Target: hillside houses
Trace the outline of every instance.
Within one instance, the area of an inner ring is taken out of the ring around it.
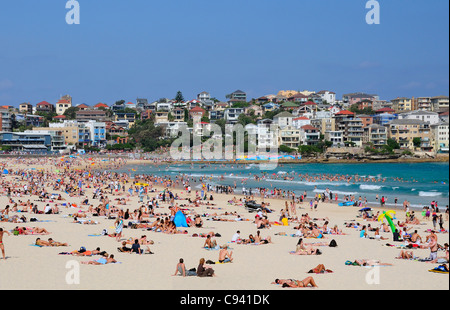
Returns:
[[[38,131],[41,135],[48,134],[44,139],[55,139],[54,143],[45,142],[46,148],[41,145],[35,149],[17,142],[11,143],[0,142],[6,150],[25,152],[51,152],[90,147],[104,148],[108,145],[114,145],[123,140],[117,137],[127,137],[127,141],[136,142],[128,134],[138,123],[151,122],[154,126],[163,128],[162,135],[157,139],[169,139],[177,136],[182,128],[186,128],[193,134],[204,135],[204,128],[210,128],[213,123],[232,126],[244,125],[248,134],[256,135],[259,149],[284,146],[296,153],[301,146],[351,146],[363,148],[367,146],[382,149],[390,139],[396,141],[401,149],[436,153],[448,151],[448,96],[407,98],[398,97],[389,101],[380,100],[377,95],[360,92],[344,94],[341,99],[337,98],[336,93],[328,90],[312,91],[281,91],[276,95],[261,95],[254,99],[248,99],[248,94],[240,89],[224,96],[227,101],[220,101],[206,91],[199,92],[193,99],[181,100],[163,98],[153,101],[141,97],[131,101],[119,100],[113,103],[78,103],[68,94],[51,103],[45,100],[34,104],[28,102],[19,104],[17,108],[10,106],[1,107],[0,127],[2,133],[20,132],[20,137],[26,137],[27,133],[33,138]],[[216,132],[215,139],[221,138]],[[13,137],[7,135],[1,137]]]

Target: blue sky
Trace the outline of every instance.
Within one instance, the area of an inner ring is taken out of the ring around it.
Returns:
[[[360,91],[379,94],[380,98],[388,100],[398,97],[449,95],[449,2],[444,0],[379,0],[381,17],[380,25],[368,25],[365,20],[368,11],[365,7],[366,0],[168,0],[162,1],[140,0],[80,0],[81,25],[66,25],[66,0],[3,0],[0,11],[0,104],[17,106],[22,102],[38,103],[43,100],[55,103],[61,95],[71,94],[75,103],[95,104],[101,102],[111,104],[118,100],[134,101],[138,97],[153,100],[163,97],[174,98],[177,91],[181,89],[186,99],[192,99],[203,90],[224,101],[225,95],[239,89],[247,92],[250,99],[288,89],[318,91],[324,89],[335,91],[339,98],[345,93]]]

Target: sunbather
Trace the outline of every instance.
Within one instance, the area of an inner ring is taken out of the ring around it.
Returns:
[[[304,288],[309,286],[314,287],[318,287],[312,277],[308,277],[303,280],[285,279],[275,279],[275,281],[271,283],[274,284],[279,284],[283,286],[281,287],[300,288]]]

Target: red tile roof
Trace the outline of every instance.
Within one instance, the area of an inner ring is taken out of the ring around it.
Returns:
[[[318,129],[310,125],[305,125],[301,127],[302,129],[307,130],[318,130]]]
[[[97,104],[93,107],[98,107],[96,108],[101,107],[106,107],[106,108],[109,106],[103,103],[99,103]]]
[[[191,109],[190,112],[204,112],[202,113],[206,112],[203,108],[199,107],[195,107]]]
[[[338,115],[353,115],[356,114],[347,110],[342,110],[339,112],[335,114]]]
[[[37,106],[44,105],[53,105],[48,102],[44,101],[41,102],[40,101],[37,105]]]

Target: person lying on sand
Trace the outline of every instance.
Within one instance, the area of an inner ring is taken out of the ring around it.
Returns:
[[[114,259],[114,255],[112,253],[108,258],[108,254],[106,252],[102,257],[96,260],[91,261],[81,262],[82,264],[93,265],[103,265],[112,263],[116,263],[118,262]]]
[[[19,235],[46,235],[51,234],[45,228],[33,227],[20,227],[16,226],[13,231],[17,231]]]
[[[55,241],[51,238],[48,239],[48,241],[41,240],[40,238],[37,238],[35,242],[35,245],[42,246],[49,246],[53,247],[64,246],[68,246],[68,244],[66,243],[57,242]]]
[[[317,265],[315,268],[314,268],[308,271],[308,273],[314,273],[318,274],[323,273],[332,273],[332,270],[326,269],[326,267],[322,264]]]
[[[304,288],[309,286],[314,287],[318,287],[312,277],[308,277],[302,280],[286,279],[275,279],[275,281],[271,283],[274,284],[279,284],[283,286],[281,287],[300,288]]]
[[[379,260],[363,259],[358,259],[353,262],[353,265],[364,266],[372,266],[370,267],[377,266],[391,266],[394,264],[384,263],[380,263],[380,261]]]

